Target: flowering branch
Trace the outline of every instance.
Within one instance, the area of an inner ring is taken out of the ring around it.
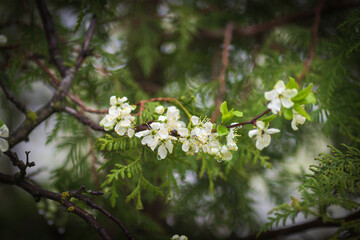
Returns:
[[[226,25],[224,41],[223,45],[222,58],[222,65],[218,79],[219,81],[219,92],[218,96],[216,100],[216,108],[211,118],[211,122],[215,122],[218,117],[220,114],[220,107],[225,95],[226,88],[226,84],[225,80],[226,76],[226,70],[228,65],[228,61],[229,49],[231,41],[233,28],[234,28],[233,23],[232,24],[231,22]]]
[[[61,111],[62,110],[67,113],[74,117],[82,123],[90,127],[94,130],[98,131],[102,131],[105,132],[105,131],[100,125],[96,124],[93,122],[88,118],[84,115],[71,108],[67,106],[63,106],[65,107],[61,107]]]
[[[316,43],[318,39],[318,31],[321,13],[322,10],[324,6],[326,0],[320,0],[318,4],[315,9],[315,17],[314,22],[312,28],[312,39],[311,44],[309,50],[308,58],[306,60],[304,64],[304,70],[301,74],[297,80],[298,85],[300,86],[302,80],[305,76],[308,71],[309,71],[311,62],[314,57],[314,52]]]
[[[232,128],[239,127],[244,125],[251,124],[255,125],[257,120],[272,110],[270,109],[268,109],[266,110],[262,113],[252,119],[248,121],[243,122],[227,126],[225,127],[229,129]]]

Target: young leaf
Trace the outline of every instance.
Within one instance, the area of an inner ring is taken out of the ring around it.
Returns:
[[[305,98],[300,101],[297,102],[297,104],[302,105],[313,103],[315,104],[316,103],[316,99],[314,93],[312,92],[310,92]]]
[[[222,115],[226,115],[228,113],[227,102],[225,101],[221,104],[220,109],[220,113],[221,111]]]
[[[220,135],[218,136],[222,136],[228,134],[229,131],[228,130],[225,126],[221,125],[220,124],[217,128],[217,133]]]
[[[238,117],[243,117],[243,113],[239,111],[234,111],[233,114],[234,115]]]
[[[298,93],[295,97],[291,99],[294,102],[298,102],[304,99],[310,94],[313,84],[311,83],[309,86],[302,90],[298,92]]]
[[[289,89],[294,89],[294,87],[297,91],[299,88],[299,87],[297,83],[294,78],[290,77],[289,76],[289,81],[286,85],[286,88]]]
[[[282,108],[285,119],[290,120],[291,120],[293,116],[292,111],[291,109],[286,108]]]
[[[293,107],[296,112],[297,110],[297,112],[305,117],[307,117],[305,118],[309,121],[311,121],[311,118],[309,114],[305,111],[303,107],[300,106],[302,105],[297,104],[296,103]]]
[[[264,122],[269,122],[276,118],[278,116],[274,114],[272,115],[271,115],[262,119],[260,120]]]

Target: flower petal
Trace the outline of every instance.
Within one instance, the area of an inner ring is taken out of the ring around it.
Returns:
[[[275,128],[271,128],[266,130],[265,131],[266,134],[270,134],[279,133],[280,131],[280,130]]]
[[[278,98],[279,93],[278,95],[277,91],[273,90],[270,91],[266,92],[265,93],[264,95],[266,100],[270,101],[276,98]]]
[[[162,159],[164,159],[166,157],[167,153],[167,151],[164,144],[161,144],[158,150],[158,156],[160,157],[159,160]]]
[[[296,131],[298,130],[296,118],[295,120],[295,115],[292,120],[291,125],[292,129]]]
[[[267,106],[273,113],[273,114],[277,114],[281,109],[281,102],[279,98],[275,98],[277,99],[273,99]]]
[[[196,116],[192,116],[191,119],[192,124],[194,125],[198,125],[199,123],[199,118]]]
[[[128,137],[131,138],[133,137],[135,132],[134,129],[130,128],[129,128],[127,132]]]
[[[9,132],[8,128],[4,123],[4,125],[0,127],[0,137],[8,138],[7,137],[9,136]]]
[[[261,150],[266,147],[269,146],[269,145],[271,141],[271,136],[267,134],[262,134],[264,135],[259,136],[256,142],[256,148],[260,150]]]
[[[252,138],[254,136],[259,135],[259,130],[257,129],[253,129],[255,130],[250,130],[248,133],[249,137]]]
[[[0,152],[5,152],[7,151],[9,147],[8,143],[5,139],[1,139],[0,137]]]
[[[259,128],[261,130],[263,130],[265,127],[265,123],[262,121],[256,121],[256,125],[258,129]]]
[[[182,150],[185,152],[188,152],[190,148],[189,141],[185,141],[182,146]]]
[[[173,149],[173,145],[171,141],[169,140],[165,142],[165,145],[169,152],[170,153],[172,153]]]
[[[280,80],[276,83],[275,87],[276,93],[277,91],[280,95],[281,94],[285,91],[286,87],[283,81],[281,80]]]
[[[292,98],[296,96],[298,92],[297,91],[296,89],[288,89],[284,91],[283,96],[285,96],[289,98]]]
[[[290,98],[283,97],[281,100],[282,104],[285,108],[291,108],[294,104],[290,99]]]

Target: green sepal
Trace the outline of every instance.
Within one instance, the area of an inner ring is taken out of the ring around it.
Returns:
[[[283,114],[284,114],[284,118],[288,120],[291,120],[293,117],[292,109],[290,108],[282,108]]]
[[[300,91],[299,91],[297,95],[291,99],[294,102],[298,102],[306,98],[311,92],[311,90],[313,86],[312,82],[309,86],[304,89]]]
[[[296,103],[293,107],[294,110],[303,116],[306,117],[307,120],[310,121],[311,121],[311,118],[309,114],[305,111],[303,107],[300,106],[302,105],[297,104]]]
[[[217,132],[219,135],[220,136],[227,135],[229,132],[227,128],[223,125],[219,125],[217,128]]]
[[[289,76],[289,81],[286,85],[286,88],[289,89],[294,89],[294,87],[297,91],[299,88],[299,87],[297,83],[294,78],[290,77]]]
[[[269,122],[273,120],[278,116],[274,114],[269,116],[268,116],[260,120],[266,123],[267,122]]]

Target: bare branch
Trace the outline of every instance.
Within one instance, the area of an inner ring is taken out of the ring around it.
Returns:
[[[21,180],[15,175],[11,175],[0,173],[0,182],[11,185],[16,185],[32,195],[35,199],[35,201],[40,201],[41,198],[44,198],[55,201],[61,204],[68,212],[73,213],[77,215],[87,222],[92,228],[94,228],[101,238],[106,240],[110,240],[111,238],[107,232],[97,221],[94,216],[89,213],[62,196],[62,194],[57,193],[45,190],[26,180]]]
[[[233,28],[234,28],[233,23],[229,22],[226,26],[225,32],[224,35],[225,35],[224,39],[222,55],[222,65],[218,79],[219,81],[219,93],[216,100],[216,108],[211,118],[211,122],[215,122],[218,117],[220,113],[220,107],[225,95],[226,87],[226,81],[225,83],[226,75],[226,70],[228,65],[228,61],[229,49],[231,41]]]
[[[8,89],[3,81],[3,80],[0,79],[0,86],[3,90],[6,96],[6,98],[10,100],[22,113],[26,114],[28,110],[27,109],[25,105],[15,97],[14,97]]]
[[[65,106],[60,108],[67,113],[79,120],[79,121],[85,125],[89,126],[90,127],[94,130],[98,131],[102,131],[105,132],[104,128],[97,124],[93,122],[88,118],[84,115],[69,107]]]
[[[51,62],[53,62],[60,73],[61,77],[65,77],[67,68],[64,66],[62,57],[61,56],[58,47],[58,41],[53,24],[52,18],[50,14],[47,6],[44,0],[37,0],[36,2],[40,15],[46,36],[48,44],[49,51],[50,57]]]

